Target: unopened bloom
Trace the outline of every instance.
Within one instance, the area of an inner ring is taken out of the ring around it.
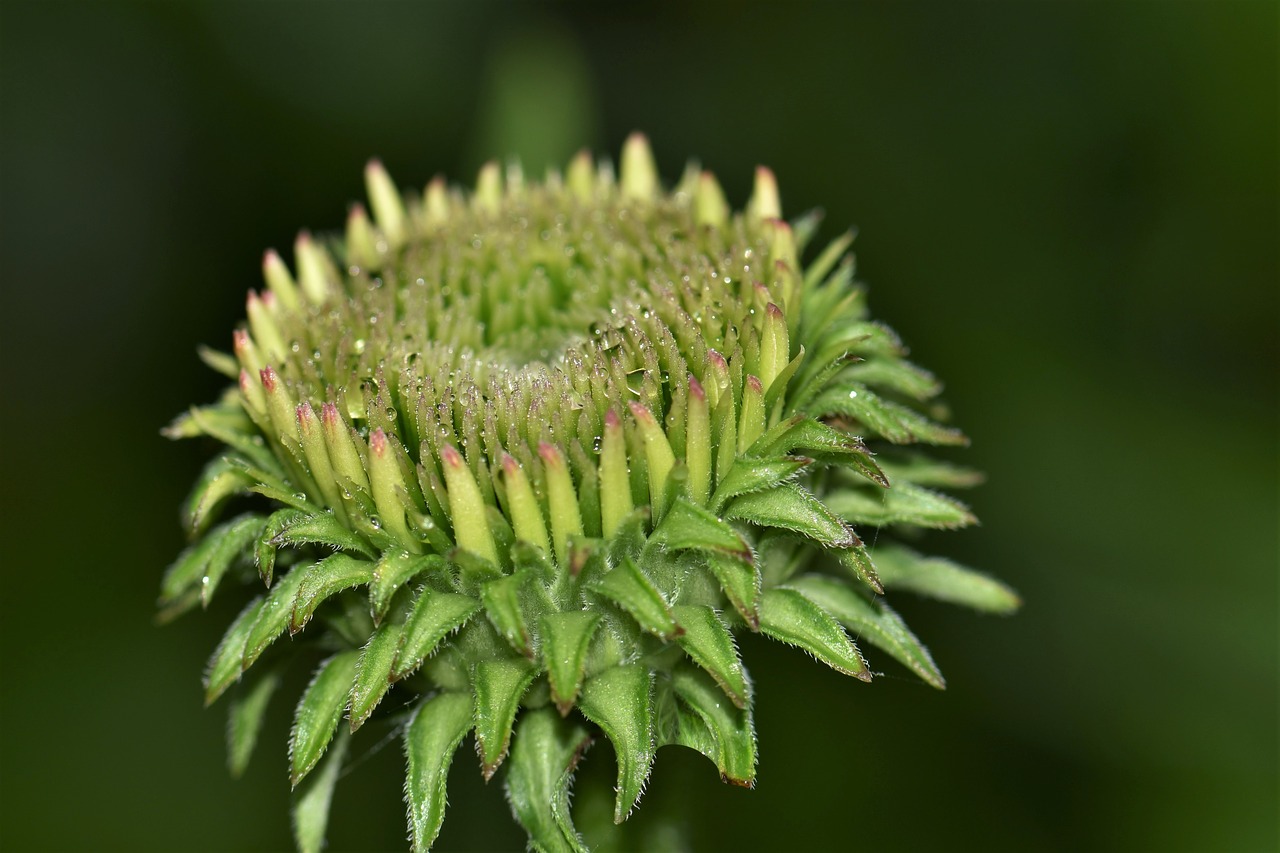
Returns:
[[[868,318],[844,237],[801,264],[816,219],[784,222],[774,175],[760,168],[746,210],[734,214],[712,174],[691,168],[671,191],[662,188],[646,141],[631,137],[616,173],[583,155],[541,183],[489,164],[469,192],[433,180],[422,193],[402,195],[376,161],[366,171],[370,209],[354,207],[341,240],[299,236],[292,269],[273,251],[263,261],[264,291],[251,293],[230,354],[207,353],[207,361],[234,382],[219,403],[190,410],[170,427],[171,436],[210,436],[226,446],[202,474],[184,512],[193,544],[167,572],[160,601],[165,616],[265,583],[226,632],[205,674],[209,703],[242,679],[230,727],[233,770],[244,767],[282,666],[320,664],[298,705],[289,744],[300,847],[316,849],[350,734],[375,723],[402,732],[407,760],[406,794],[414,849],[429,848],[444,818],[447,769],[460,742],[472,732],[485,778],[502,769],[512,809],[539,850],[582,849],[568,806],[572,772],[592,737],[609,737],[618,757],[616,821],[636,806],[658,747],[680,744],[705,754],[728,782],[751,787],[757,770],[751,682],[735,647],[735,633],[760,631],[864,682],[873,676],[850,632],[939,688],[944,682],[928,652],[884,600],[895,587],[1000,612],[1017,606],[1012,592],[993,580],[895,543],[894,533],[972,524],[968,508],[933,489],[972,483],[974,474],[928,458],[914,446],[964,444],[962,433],[933,420],[936,379],[911,363],[894,333]],[[874,554],[859,534],[880,529]]]

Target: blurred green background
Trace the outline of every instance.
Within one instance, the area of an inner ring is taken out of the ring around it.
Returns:
[[[1270,2],[1147,2],[595,5],[5,2],[0,6],[0,265],[4,356],[3,575],[0,585],[0,848],[7,850],[277,850],[289,847],[283,702],[246,778],[234,783],[223,769],[224,707],[202,710],[199,671],[231,614],[225,607],[160,630],[150,622],[160,572],[182,544],[176,508],[209,448],[163,441],[156,430],[189,403],[213,399],[221,382],[194,357],[196,343],[227,347],[265,246],[289,247],[296,229],[339,227],[370,155],[381,156],[400,184],[420,186],[436,172],[468,181],[484,158],[518,153],[535,173],[584,146],[613,154],[629,130],[646,130],[668,179],[695,155],[742,204],[756,162],[776,169],[790,215],[823,205],[828,239],[851,225],[872,305],[948,383],[948,398],[974,446],[959,457],[989,472],[989,483],[970,497],[985,525],[931,543],[1014,584],[1027,602],[1014,619],[984,618],[919,601],[899,602],[952,685],[938,694],[893,668],[871,688],[748,637],[743,651],[759,687],[760,781],[754,794],[721,785],[703,760],[663,751],[636,829],[663,808],[684,809],[698,850],[1276,850],[1277,740],[1277,6]],[[403,849],[399,747],[384,743],[338,784],[331,850]],[[441,850],[520,848],[498,784],[485,787],[465,751],[455,764]],[[578,790],[611,784],[611,753],[597,746]]]

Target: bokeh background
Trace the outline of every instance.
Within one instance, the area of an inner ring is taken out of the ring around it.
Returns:
[[[164,442],[157,429],[190,402],[212,400],[221,382],[194,357],[197,343],[226,347],[265,246],[289,247],[296,229],[339,227],[370,155],[381,156],[401,185],[420,186],[436,172],[467,180],[487,157],[517,154],[534,173],[585,146],[614,153],[629,130],[646,130],[669,179],[696,155],[742,204],[756,162],[775,168],[791,215],[823,205],[825,238],[856,225],[859,268],[874,307],[948,383],[948,399],[974,444],[961,458],[990,473],[972,499],[985,524],[934,544],[1011,582],[1027,600],[1016,618],[985,618],[914,600],[899,603],[952,685],[939,694],[892,668],[870,688],[748,637],[744,653],[759,686],[760,782],[754,794],[720,785],[704,761],[664,750],[635,829],[663,809],[684,810],[697,850],[1275,850],[1277,846],[1277,233],[1277,8],[1272,2],[990,2],[867,4],[97,3],[0,3],[0,278],[3,384],[0,592],[0,848],[7,850],[280,850],[289,847],[284,742],[288,702],[282,702],[246,779],[230,781],[223,766],[224,707],[202,710],[199,671],[230,615],[224,608],[160,630],[150,622],[159,573],[182,544],[176,508],[209,448]],[[404,848],[397,745],[368,750],[338,787],[331,850]],[[465,751],[455,764],[442,850],[519,849],[498,784],[485,787]],[[578,787],[611,784],[611,752],[598,746]]]

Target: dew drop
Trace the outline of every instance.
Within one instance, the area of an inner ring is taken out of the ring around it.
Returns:
[[[849,392],[849,398],[852,399],[856,398],[858,396],[858,392],[855,390]]]

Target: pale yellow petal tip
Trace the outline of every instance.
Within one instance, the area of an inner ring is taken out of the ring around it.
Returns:
[[[659,188],[657,166],[647,137],[637,131],[631,134],[624,143],[620,165],[620,186],[624,197],[639,200],[650,200]]]
[[[777,180],[772,170],[764,166],[758,166],[756,170],[753,191],[748,207],[749,214],[757,220],[781,219],[781,206]]]

